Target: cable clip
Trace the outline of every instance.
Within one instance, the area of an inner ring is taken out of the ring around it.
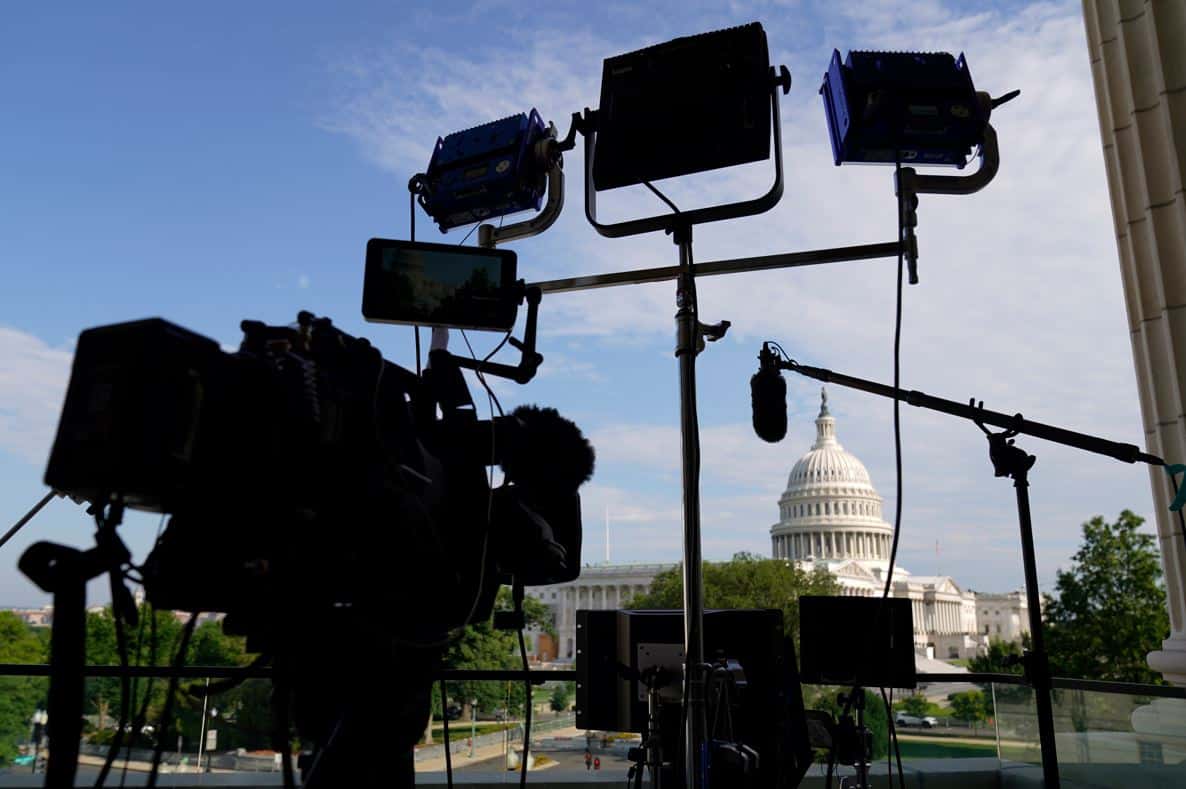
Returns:
[[[1164,467],[1167,473],[1177,486],[1177,490],[1175,498],[1169,507],[1169,511],[1180,512],[1186,504],[1186,476],[1184,476],[1181,484],[1179,485],[1175,478],[1177,474],[1186,472],[1186,465],[1180,464],[1166,464]]]

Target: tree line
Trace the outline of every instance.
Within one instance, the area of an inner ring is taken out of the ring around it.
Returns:
[[[1058,676],[1145,683],[1164,682],[1146,663],[1146,655],[1159,647],[1169,628],[1155,537],[1139,531],[1143,519],[1126,510],[1111,524],[1099,515],[1082,525],[1082,542],[1068,569],[1059,571],[1054,593],[1045,598],[1043,613],[1052,670]],[[840,589],[827,571],[743,553],[728,562],[704,564],[705,607],[711,608],[776,608],[783,612],[785,630],[798,650],[799,596],[835,594]],[[207,708],[219,711],[207,724],[218,730],[219,748],[270,748],[271,738],[270,682],[251,681],[212,698]],[[32,711],[45,706],[47,683],[44,678],[0,677],[0,764],[11,759],[29,736]],[[519,668],[516,633],[495,630],[489,621],[466,627],[446,648],[444,665],[456,669]],[[527,701],[522,682],[449,682],[442,700],[439,682],[433,686],[433,715],[439,718],[453,705],[462,706],[468,716],[472,701],[479,711],[517,710]],[[171,612],[155,612],[146,604],[140,608],[140,626],[128,636],[131,665],[164,665],[174,656],[183,626]],[[226,635],[218,622],[208,621],[195,629],[186,661],[188,665],[243,666],[253,659],[242,638]],[[48,630],[30,628],[12,612],[0,612],[0,663],[45,663],[48,658]],[[86,685],[87,736],[101,743],[113,734],[122,698],[118,678],[89,678]],[[93,664],[119,664],[114,620],[109,609],[87,613],[87,660]],[[194,749],[202,726],[202,697],[182,685],[169,727],[185,749]],[[678,566],[655,577],[649,593],[629,601],[629,608],[681,608],[682,576]],[[1024,645],[995,641],[968,666],[975,672],[1021,673],[1019,659]],[[131,711],[146,709],[146,721],[155,727],[163,709],[167,681],[139,679],[132,684]],[[972,722],[992,716],[991,698],[974,693],[950,699],[953,716]],[[867,702],[879,757],[885,753],[885,731],[888,726],[880,696],[871,692]],[[528,623],[539,630],[556,634],[547,607],[529,596],[524,602]],[[833,711],[837,689],[806,688],[808,707]],[[510,608],[509,589],[501,590],[497,607]],[[920,704],[908,697],[895,706],[904,710]],[[135,733],[142,742],[153,738],[150,731]],[[554,707],[569,703],[557,695]]]

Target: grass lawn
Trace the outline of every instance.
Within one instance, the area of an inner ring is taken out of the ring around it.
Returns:
[[[470,722],[449,721],[450,740],[455,741],[469,738],[471,734],[471,727]],[[480,736],[512,727],[517,724],[481,722],[476,727],[476,735]],[[433,726],[434,744],[440,744],[443,740],[443,723],[439,721],[434,721]]]
[[[995,743],[976,744],[966,743],[947,743],[940,741],[901,740],[899,744],[903,759],[914,758],[962,758],[996,756],[996,748]]]

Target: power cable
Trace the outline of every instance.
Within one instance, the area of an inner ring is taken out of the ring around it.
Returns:
[[[464,245],[465,243],[477,228],[482,224],[480,220],[479,222],[472,226],[470,229],[458,244],[458,246]]]
[[[893,534],[885,584],[869,634],[877,632],[886,601],[890,595],[901,530],[903,489],[902,454],[899,398],[893,398],[893,423],[896,479],[895,484],[895,513]],[[897,206],[897,236],[898,246],[893,353],[893,385],[895,390],[900,389],[900,359],[903,293],[904,256],[903,237],[904,225],[902,188],[896,186]],[[842,716],[847,715],[851,709],[858,686],[854,686],[847,697]],[[901,159],[899,150],[895,157],[895,184],[899,185],[901,181]],[[826,789],[831,787],[831,763],[825,785]],[[872,650],[865,650],[867,662],[872,656]]]
[[[524,735],[520,775],[520,788],[526,787],[527,772],[529,757],[531,724],[532,726],[533,688],[529,674],[529,667],[523,628],[521,626],[518,631],[518,642],[525,676],[524,681],[526,693],[525,700],[525,716]]]
[[[658,197],[662,201],[671,208],[674,213],[679,214],[681,213],[680,209],[665,195],[648,181],[642,181],[642,184]]]
[[[901,528],[903,488],[902,453],[900,419],[900,401],[896,396],[893,400],[893,421],[895,452],[896,485],[894,530],[885,587],[883,593],[883,600],[889,597],[899,544]],[[896,392],[900,387],[900,354],[902,319],[904,252],[902,244],[903,226],[903,197],[901,188],[897,188],[898,257],[897,266],[895,323],[893,353],[893,385]],[[896,183],[900,183],[901,170],[900,151],[895,158]]]
[[[448,705],[445,679],[441,677],[440,682],[440,691],[443,725],[443,733],[445,753],[447,784],[450,789],[453,787],[453,770],[451,756],[451,750],[449,730]],[[430,708],[429,725],[430,732],[431,728],[432,714]]]
[[[117,729],[109,746],[107,756],[94,785],[98,789],[103,786],[123,744],[124,733],[127,728],[131,702],[131,680],[128,669],[129,665],[127,639],[122,618],[116,610],[113,603],[112,614],[120,672],[120,702]]]
[[[120,783],[121,788],[125,786],[131,749],[137,733],[143,729],[143,723],[138,723],[137,714],[132,714],[131,726],[126,739],[124,750],[124,757]],[[134,661],[137,666],[143,665],[144,632],[145,622],[142,611],[138,611],[138,621]],[[139,688],[139,677],[132,677],[129,708],[130,713],[135,709],[137,696]],[[153,631],[155,635],[155,619]],[[146,683],[151,681],[150,677]]]
[[[180,636],[179,643],[172,665],[173,671],[168,687],[158,729],[158,735],[153,755],[153,759],[146,786],[150,789],[155,787],[165,742],[168,737],[168,730],[180,677],[180,670],[185,664],[189,645],[200,613],[194,610],[185,625]]]
[[[420,325],[414,326],[416,369],[417,378],[421,376],[421,344]],[[415,243],[415,227],[416,223],[415,208],[415,193],[409,190],[410,212],[410,241]]]
[[[898,737],[892,711],[893,688],[889,689],[881,688],[881,694],[886,707],[889,742],[887,746],[887,773],[889,784],[892,789],[893,766],[890,757],[896,757],[900,789],[905,789],[904,774]],[[892,743],[892,752],[888,746]]]

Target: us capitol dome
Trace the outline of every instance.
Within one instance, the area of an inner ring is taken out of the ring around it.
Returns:
[[[874,597],[883,594],[892,546],[893,528],[883,517],[883,503],[864,464],[837,440],[836,421],[829,411],[826,391],[821,390],[821,409],[815,421],[816,438],[810,449],[793,465],[779,503],[779,521],[770,528],[773,558],[791,561],[808,570],[824,569],[835,578],[841,595]],[[968,658],[982,652],[991,637],[1019,640],[1026,614],[1020,594],[980,595],[964,589],[947,575],[919,576],[895,565],[890,596],[911,599],[916,651],[922,656],[942,658]],[[1018,624],[1009,630],[1001,626],[1013,622]]]
[[[822,392],[821,410],[816,421],[817,437],[811,448],[792,468],[786,488],[779,501],[780,521],[771,528],[774,557],[799,561],[837,563],[856,562],[875,579],[883,578],[888,569],[893,529],[882,517],[882,499],[873,485],[867,470],[859,459],[844,449],[837,439],[835,421],[828,409],[826,392]],[[857,591],[873,594],[873,585]]]

